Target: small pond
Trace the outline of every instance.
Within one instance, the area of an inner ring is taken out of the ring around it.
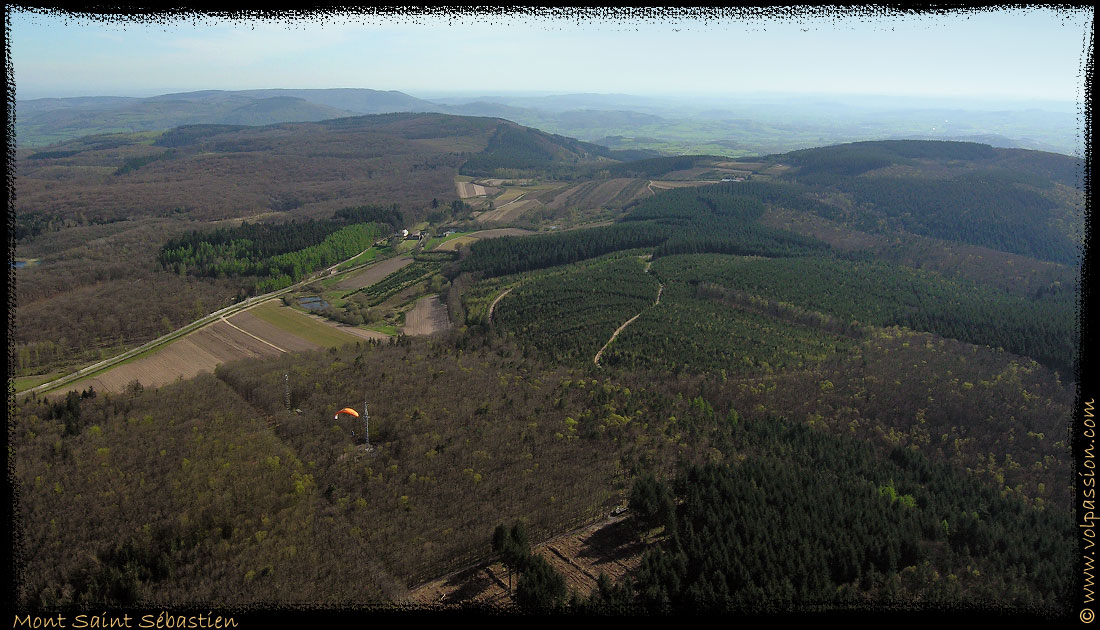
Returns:
[[[329,303],[320,297],[310,297],[306,298],[299,298],[298,305],[309,310],[321,310],[328,307]]]

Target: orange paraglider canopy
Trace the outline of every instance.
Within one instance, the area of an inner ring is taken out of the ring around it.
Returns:
[[[360,414],[355,410],[349,407],[342,409],[335,414],[334,419],[338,418],[339,414],[348,414],[358,418]]]

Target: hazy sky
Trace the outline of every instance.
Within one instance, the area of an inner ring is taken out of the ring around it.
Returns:
[[[104,22],[65,14],[34,14],[9,9],[10,51],[18,99],[94,95],[144,96],[175,91],[215,89],[359,87],[431,96],[449,92],[480,93],[525,92],[561,93],[700,94],[775,92],[849,93],[1078,101],[1084,98],[1082,69],[1086,45],[1091,46],[1091,10],[1074,12],[993,9],[956,15],[875,17],[822,13],[784,21],[769,19],[596,19],[479,15],[381,17],[368,14],[272,20],[234,20],[197,16],[168,18],[164,23],[143,23],[123,15]]]

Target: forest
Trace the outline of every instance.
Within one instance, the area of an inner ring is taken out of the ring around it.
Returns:
[[[471,238],[451,252],[416,251],[411,262],[366,287],[341,289],[338,319],[357,325],[419,285],[443,295],[454,327],[446,332],[219,364],[214,373],[162,387],[19,396],[9,413],[13,476],[20,497],[22,569],[17,597],[23,607],[166,605],[178,602],[350,606],[403,603],[428,581],[500,562],[516,580],[506,591],[520,611],[653,612],[742,610],[759,604],[840,609],[900,602],[928,606],[1000,604],[1064,615],[1073,556],[1071,464],[1064,424],[1073,407],[1078,330],[1072,267],[1079,230],[1074,159],[965,143],[888,141],[756,157],[749,181],[680,186],[601,210],[600,223],[519,237]],[[494,119],[402,113],[267,127],[194,126],[142,137],[124,135],[70,141],[20,161],[19,254],[38,263],[20,270],[13,354],[22,376],[77,367],[183,325],[248,294],[275,289],[357,254],[397,228],[436,230],[474,224],[472,206],[457,198],[455,176],[526,176],[596,185],[617,176],[653,177],[710,163],[701,155],[628,161],[610,150]],[[614,516],[636,552],[620,578],[601,577],[590,593],[555,572],[555,553],[534,550],[553,538]],[[370,434],[336,409],[370,408]]]
[[[815,373],[784,372],[740,385],[717,374],[656,378],[653,373],[548,366],[493,337],[400,341],[236,363],[208,376],[156,390],[27,400],[16,406],[14,441],[27,521],[54,524],[28,530],[23,600],[35,605],[206,598],[245,603],[276,598],[291,603],[395,601],[420,581],[493,555],[491,532],[500,522],[522,522],[535,541],[598,517],[629,497],[635,480],[648,474],[672,482],[677,501],[674,523],[660,522],[668,541],[653,549],[631,581],[636,606],[733,606],[752,597],[805,603],[828,591],[828,601],[881,601],[890,596],[980,602],[991,595],[1010,603],[1056,604],[1068,538],[1051,534],[1071,527],[1064,488],[1068,463],[1058,449],[1026,435],[1045,433],[1053,441],[1070,402],[1041,367],[1021,369],[1002,355],[982,348],[967,354],[913,337],[875,336],[862,345],[861,356],[838,358]],[[353,439],[356,424],[332,420],[332,410],[365,396],[370,400],[372,456],[361,456]],[[957,424],[970,408],[1014,419],[993,433]],[[909,395],[937,398],[912,407],[899,395],[893,379],[905,378]],[[913,426],[890,411],[898,401],[925,419]],[[984,440],[1010,429],[1019,439],[996,446]],[[737,535],[716,537],[718,523],[737,528]],[[290,413],[283,397],[284,373],[290,381]],[[831,531],[851,531],[852,536],[816,540]],[[989,472],[964,475],[960,463]],[[922,381],[950,372],[954,381]]]
[[[1006,350],[1033,358],[1068,376],[1074,371],[1071,359],[1078,344],[1075,328],[1073,295],[1063,293],[1027,299],[965,281],[875,261],[852,261],[823,257],[765,260],[706,255],[663,258],[654,265],[655,272],[670,281],[694,284],[704,282],[826,313],[847,322],[851,320],[878,326],[900,326]]]
[[[397,206],[388,208],[365,206],[340,210],[330,219],[283,223],[242,223],[238,226],[205,232],[195,231],[181,237],[171,239],[162,246],[158,259],[162,267],[180,274],[217,277],[228,276],[271,276],[286,274],[295,279],[329,262],[348,257],[361,244],[362,238],[356,239],[359,231],[368,238],[377,239],[403,223]],[[354,225],[376,222],[380,227],[373,230],[350,230]],[[347,239],[348,245],[341,244]]]
[[[469,157],[458,171],[464,175],[491,177],[503,175],[514,176],[525,174],[534,174],[552,179],[573,179],[586,173],[588,167],[577,165],[582,162],[596,162],[605,159],[608,165],[617,163],[613,159],[620,153],[601,146],[512,124],[498,126],[485,150]]]
[[[1003,151],[978,143],[911,141],[863,142],[794,152],[767,158],[796,166],[784,179],[821,190],[841,192],[851,210],[819,204],[801,208],[831,219],[840,219],[860,229],[872,231],[900,231],[958,241],[1065,264],[1077,264],[1078,252],[1073,231],[1066,231],[1064,203],[1056,194],[1056,184],[1071,186],[1079,183],[1081,160],[1031,151]],[[948,160],[963,164],[943,173],[939,165]],[[1024,163],[1024,159],[1034,157],[1036,164]]]
[[[500,330],[537,349],[539,354],[550,361],[572,364],[589,362],[618,326],[657,298],[658,282],[645,272],[645,264],[636,257],[610,258],[602,264],[585,266],[566,274],[549,276],[523,284],[500,301],[493,313],[493,324]]]
[[[741,461],[685,466],[663,491],[677,497],[679,505],[661,523],[669,534],[663,545],[648,552],[625,592],[601,600],[606,605],[625,602],[650,612],[726,612],[779,607],[792,604],[865,604],[872,601],[902,601],[915,597],[927,602],[995,600],[1017,604],[1052,602],[1071,586],[1063,567],[1073,562],[1069,519],[1051,512],[1037,512],[911,450],[896,447],[884,458],[852,438],[828,436],[774,417],[760,420],[731,417],[728,439],[755,454]],[[1060,531],[1064,535],[1036,541],[1029,531]]]
[[[470,254],[462,262],[462,270],[469,272],[482,272],[491,276],[505,275],[563,265],[596,257],[613,252],[655,245],[667,239],[670,232],[666,227],[652,223],[624,223],[578,231],[527,237],[505,237],[476,242],[470,248]]]

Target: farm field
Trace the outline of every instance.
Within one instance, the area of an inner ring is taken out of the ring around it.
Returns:
[[[346,290],[362,289],[375,283],[412,262],[411,256],[399,256],[382,261],[353,274],[333,286],[337,289]]]
[[[657,189],[668,189],[690,187],[695,187],[715,184],[716,182],[712,180],[695,180],[689,181],[667,180],[650,180],[649,187]]]
[[[495,196],[493,200],[495,205],[501,205],[515,200],[524,195],[529,191],[519,187],[510,187],[505,189],[499,194]]]
[[[478,240],[477,236],[467,235],[453,238],[441,243],[437,247],[433,248],[438,251],[454,251],[460,247],[468,245]]]
[[[465,199],[479,196],[492,195],[500,190],[497,188],[484,186],[479,184],[475,184],[468,182],[456,181],[456,186],[459,197]]]
[[[428,335],[448,329],[450,325],[446,306],[440,299],[438,295],[434,296],[426,296],[419,299],[413,309],[406,313],[405,325],[403,330],[404,334],[413,336],[420,335]]]
[[[356,341],[356,338],[379,338],[371,333],[373,332],[337,324],[319,316],[307,315],[289,307],[283,306],[273,300],[249,310],[258,318],[267,322],[284,331],[293,331],[297,335],[319,347],[335,347]]]
[[[227,321],[246,332],[268,341],[289,352],[318,349],[319,345],[292,333],[254,314],[251,309],[234,315]],[[266,308],[264,305],[256,308]]]
[[[426,252],[435,249],[444,243],[467,235],[469,232],[458,232],[447,236],[437,236],[433,237],[426,242],[423,248]]]
[[[436,249],[443,251],[452,251],[460,246],[469,244],[481,239],[484,239],[507,236],[520,236],[532,234],[532,231],[518,228],[498,228],[479,231],[441,243]]]
[[[377,257],[380,252],[380,248],[376,246],[368,249],[353,259],[345,262],[337,266],[337,271],[350,268],[360,264],[364,264],[373,260]]]
[[[154,353],[120,365],[92,377],[80,380],[48,393],[51,397],[72,391],[82,391],[90,387],[99,392],[121,392],[132,382],[136,380],[144,387],[159,387],[181,379],[190,379],[203,372],[212,372],[218,364],[240,359],[279,355],[286,351],[278,349],[272,342],[257,338],[224,320],[219,320],[160,349]],[[291,341],[289,345],[299,346],[307,342],[283,330],[274,343]]]
[[[361,327],[349,326],[323,317],[319,315],[301,313],[295,310],[295,313],[315,322],[333,329],[338,333],[342,335],[348,335],[366,340],[387,340],[392,336],[397,332],[390,333],[382,331],[387,326]],[[341,341],[341,344],[349,342]]]
[[[538,196],[546,205],[555,210],[576,207],[591,209],[607,205],[621,206],[652,194],[646,187],[646,180],[627,178],[615,178],[605,181],[588,182],[572,185],[564,189],[550,191]]]
[[[542,203],[534,199],[522,199],[511,201],[492,210],[483,212],[477,215],[477,220],[482,223],[503,222],[510,222],[515,221],[528,212],[544,207]]]
[[[338,346],[361,339],[387,339],[387,334],[339,325],[319,317],[303,314],[270,301],[227,318],[216,321],[153,352],[89,378],[80,380],[48,393],[53,395],[93,388],[100,392],[119,392],[136,379],[143,387],[157,387],[171,383],[181,378],[189,379],[203,372],[211,372],[218,364],[245,358],[276,356],[283,353]]]

